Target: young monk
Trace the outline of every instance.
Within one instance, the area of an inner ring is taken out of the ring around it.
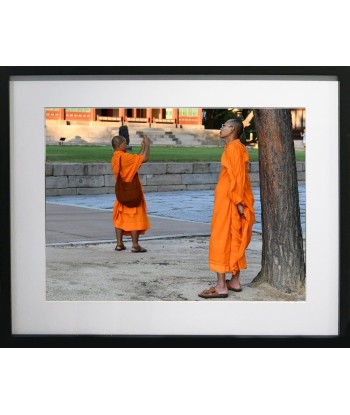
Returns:
[[[249,157],[246,149],[239,139],[243,131],[243,125],[239,120],[231,119],[224,123],[220,131],[220,136],[226,143],[221,160],[222,170],[215,190],[214,205],[211,228],[211,234],[209,248],[209,269],[217,273],[217,285],[201,292],[199,296],[203,298],[227,298],[229,290],[237,292],[242,290],[239,278],[241,269],[247,268],[245,254],[245,250],[251,239],[253,222],[255,222],[254,209],[254,200],[248,172],[248,165]],[[232,273],[231,280],[226,280],[226,273]]]
[[[146,252],[148,251],[139,245],[139,235],[144,234],[147,229],[150,229],[150,224],[147,216],[145,199],[143,194],[140,206],[130,208],[122,204],[116,199],[114,206],[112,217],[116,233],[117,243],[115,250],[120,251],[127,249],[123,242],[123,235],[131,236],[132,240],[132,247],[131,252],[135,253]],[[112,138],[112,145],[114,152],[111,162],[115,180],[118,177],[120,165],[121,167],[120,175],[124,181],[131,181],[142,164],[148,161],[150,150],[150,139],[146,136],[144,136],[140,153],[137,155],[126,153],[126,139],[121,136],[116,136]]]

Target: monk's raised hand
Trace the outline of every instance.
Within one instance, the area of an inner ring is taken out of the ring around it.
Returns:
[[[151,143],[150,138],[146,135],[144,135],[143,139],[143,143],[147,144],[145,145],[150,145]]]

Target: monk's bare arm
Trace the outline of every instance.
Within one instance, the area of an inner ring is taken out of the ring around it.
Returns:
[[[144,163],[148,161],[149,160],[150,148],[150,140],[148,136],[144,136],[144,138],[142,144],[140,155],[141,155],[144,157],[143,162]]]

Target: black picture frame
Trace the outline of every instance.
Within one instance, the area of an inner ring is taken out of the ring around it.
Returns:
[[[2,347],[345,347],[349,346],[350,328],[350,239],[349,234],[350,186],[345,182],[350,175],[350,164],[347,159],[350,145],[350,118],[348,114],[350,90],[350,67],[172,67],[146,67],[0,67],[0,106],[1,110],[0,139],[1,170],[0,215],[1,220],[0,245],[0,343]],[[339,318],[340,324],[338,336],[331,337],[295,336],[297,337],[255,336],[248,337],[236,336],[100,336],[83,335],[73,336],[39,335],[13,335],[11,329],[11,282],[10,239],[10,120],[9,84],[12,76],[61,76],[81,76],[150,75],[165,76],[169,75],[198,76],[220,76],[271,77],[272,81],[275,77],[306,76],[332,76],[337,78],[339,83],[339,101],[340,135],[339,169],[340,189],[339,199],[340,241],[340,269]]]

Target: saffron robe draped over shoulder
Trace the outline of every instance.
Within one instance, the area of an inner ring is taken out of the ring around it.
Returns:
[[[245,254],[245,250],[250,242],[252,234],[252,226],[255,221],[254,208],[254,199],[248,171],[249,156],[245,146],[241,143],[238,138],[226,145],[221,160],[222,167],[218,182],[215,191],[213,213],[211,227],[211,234],[209,246],[209,270],[220,273],[231,273],[235,275],[242,269],[247,268]],[[239,214],[237,207],[238,204],[242,204],[244,208],[244,212],[246,219],[242,219]]]
[[[115,228],[123,229],[125,235],[130,236],[132,231],[138,230],[143,235],[147,229],[150,229],[150,225],[146,211],[146,202],[143,194],[140,206],[130,208],[121,204],[117,199],[115,200],[112,218]],[[144,158],[142,155],[134,155],[120,151],[115,151],[111,161],[114,178],[117,179],[119,173],[120,163],[120,157],[121,159],[121,176],[124,181],[131,182],[135,174],[136,174],[142,163]]]

